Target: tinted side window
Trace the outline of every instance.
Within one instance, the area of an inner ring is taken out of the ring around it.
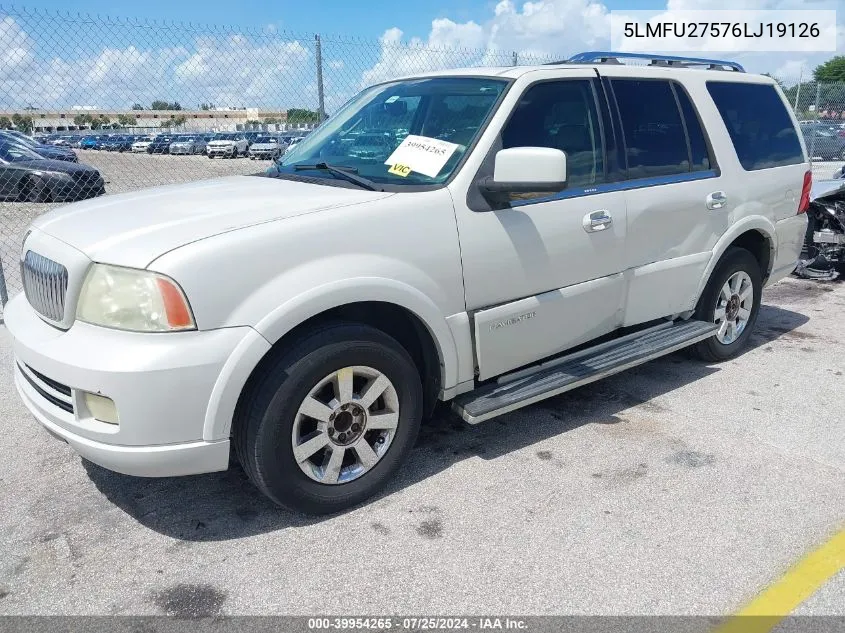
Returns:
[[[707,82],[707,87],[727,128],[741,165],[747,170],[756,170],[804,162],[799,140],[791,119],[780,97],[772,85],[725,82]]]
[[[680,113],[671,84],[666,81],[615,79],[611,82],[621,119],[629,179],[669,175],[690,172],[687,140]]]
[[[540,83],[530,88],[521,99],[510,119],[502,132],[503,149],[526,146],[555,148],[563,151],[567,154],[568,183],[573,186],[584,186],[604,181],[604,161],[601,128],[591,83],[587,80],[570,80]]]
[[[712,167],[705,137],[700,122],[700,120],[691,101],[685,91],[675,84],[675,92],[678,99],[686,128],[689,142],[692,162],[691,171],[703,171],[710,170]]]

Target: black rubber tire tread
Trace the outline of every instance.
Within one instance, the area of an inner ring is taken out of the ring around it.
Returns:
[[[762,276],[758,261],[748,250],[738,247],[731,247],[723,256],[713,272],[700,298],[693,318],[713,323],[717,297],[723,285],[733,274],[741,270],[746,272],[752,280],[754,302],[749,320],[743,332],[737,340],[728,345],[722,344],[713,336],[692,346],[690,350],[693,355],[706,362],[722,362],[735,357],[745,348],[755,326],[760,307],[762,292]]]
[[[314,328],[290,342],[286,349],[265,366],[263,376],[254,383],[239,407],[233,427],[233,445],[238,459],[251,481],[274,502],[289,509],[309,514],[327,514],[347,509],[373,496],[391,479],[415,443],[422,417],[423,405],[422,387],[418,372],[410,355],[397,341],[378,329],[356,323],[330,322]],[[295,414],[301,402],[317,381],[339,368],[356,364],[373,366],[389,376],[399,396],[400,416],[396,434],[387,453],[372,470],[355,480],[341,485],[326,485],[312,480],[303,473],[294,459],[290,438]]]

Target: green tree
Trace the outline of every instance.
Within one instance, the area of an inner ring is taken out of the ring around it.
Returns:
[[[181,105],[177,102],[169,102],[161,100],[156,100],[152,102],[150,109],[153,110],[180,110],[182,109]]]
[[[15,128],[20,131],[25,132],[31,132],[33,125],[33,121],[31,116],[26,116],[15,113],[12,117],[12,122]]]
[[[282,119],[277,117],[268,117],[264,119],[264,123],[269,125],[272,124],[280,124],[282,123]]]
[[[119,114],[117,118],[118,123],[123,127],[127,127],[135,125],[136,120],[135,116],[127,114]]]
[[[199,106],[200,110],[207,111],[212,109],[215,107],[213,103],[204,103],[206,102],[199,104]]]
[[[319,122],[319,112],[303,109],[294,108],[287,111],[287,122],[291,124],[307,124]]]
[[[92,118],[90,114],[85,113],[81,113],[74,116],[73,121],[76,126],[80,128],[91,124]]]
[[[0,116],[0,129],[8,129],[12,128],[13,124],[11,120],[6,116]]]
[[[814,70],[813,75],[816,81],[821,82],[840,82],[845,81],[845,56],[840,55],[834,57],[818,66]]]
[[[165,128],[177,128],[183,126],[186,122],[187,118],[183,115],[178,115],[180,116],[175,116],[168,119],[165,119],[160,122],[160,127]]]
[[[131,109],[134,110],[143,110],[145,109],[144,106],[139,103],[134,103]]]

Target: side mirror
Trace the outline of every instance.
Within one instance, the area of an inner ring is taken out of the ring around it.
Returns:
[[[494,176],[482,180],[480,184],[482,191],[489,194],[530,193],[556,193],[566,188],[567,172],[567,158],[564,152],[557,149],[541,147],[516,147],[498,151],[495,157]]]

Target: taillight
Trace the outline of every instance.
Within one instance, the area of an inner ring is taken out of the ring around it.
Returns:
[[[804,177],[800,199],[797,213],[800,214],[807,212],[810,204],[810,193],[812,185],[812,171],[807,171]]]

